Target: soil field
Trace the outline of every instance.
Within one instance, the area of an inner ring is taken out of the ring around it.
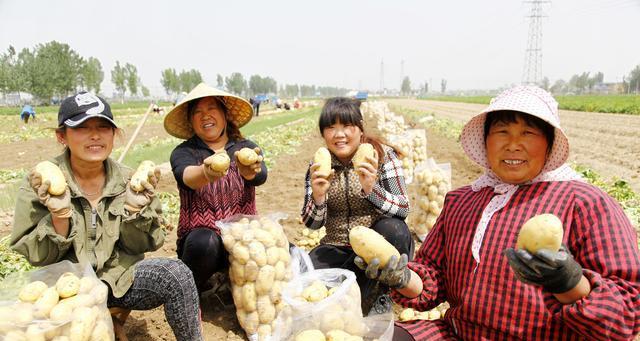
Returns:
[[[568,161],[587,166],[608,179],[619,178],[627,181],[636,193],[640,193],[640,115],[631,115],[581,112],[561,110],[560,115],[561,124],[569,139],[570,145],[570,157]],[[466,122],[470,117],[484,109],[486,105],[432,101],[401,99],[403,100],[390,100],[389,103],[434,114],[439,118],[446,118],[462,123]]]

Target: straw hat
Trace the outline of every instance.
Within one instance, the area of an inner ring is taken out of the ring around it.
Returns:
[[[501,93],[492,100],[489,106],[466,123],[461,133],[460,140],[463,148],[468,157],[481,166],[488,169],[490,166],[487,160],[484,132],[484,125],[487,113],[506,110],[520,112],[540,118],[555,128],[555,136],[552,149],[542,171],[545,172],[553,170],[563,165],[569,157],[569,143],[566,135],[561,127],[558,112],[558,104],[548,92],[538,87],[532,86],[517,86]]]
[[[219,98],[224,103],[227,112],[226,119],[232,122],[239,128],[243,126],[249,122],[253,115],[253,109],[250,103],[242,98],[210,86],[204,83],[200,83],[179,102],[167,115],[164,120],[164,129],[171,135],[183,139],[189,139],[194,135],[194,131],[189,121],[187,111],[189,102],[196,99],[213,96]]]

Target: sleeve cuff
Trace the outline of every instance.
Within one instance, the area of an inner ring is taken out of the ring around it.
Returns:
[[[46,215],[38,224],[36,227],[37,237],[39,241],[43,241],[46,237],[59,246],[60,250],[63,251],[69,248],[75,238],[77,232],[74,226],[76,226],[77,214],[73,211],[69,224],[69,235],[65,237],[61,235],[56,232],[53,226],[52,218],[50,214]]]

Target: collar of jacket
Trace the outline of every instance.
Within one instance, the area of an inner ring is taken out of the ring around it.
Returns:
[[[341,170],[345,168],[353,168],[353,165],[351,161],[346,165],[345,165],[337,158],[338,157],[331,152],[330,151],[331,159],[331,165],[332,169],[339,170]]]
[[[124,166],[119,164],[109,157],[104,162],[106,174],[106,182],[103,191],[102,197],[111,197],[119,195],[125,191],[129,176],[124,174],[123,171]],[[70,191],[71,198],[84,197],[84,195],[80,190],[71,171],[70,160],[70,153],[69,150],[55,158],[55,162],[60,168],[67,180]]]

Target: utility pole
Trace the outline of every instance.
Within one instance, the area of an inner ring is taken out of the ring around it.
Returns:
[[[542,11],[542,3],[550,3],[550,1],[542,0],[534,0],[532,1],[525,1],[525,3],[531,3],[531,8],[530,13],[527,17],[529,18],[529,28],[527,42],[527,46],[525,52],[525,59],[522,80],[522,84],[529,85],[538,85],[542,79],[542,18],[546,17]]]

